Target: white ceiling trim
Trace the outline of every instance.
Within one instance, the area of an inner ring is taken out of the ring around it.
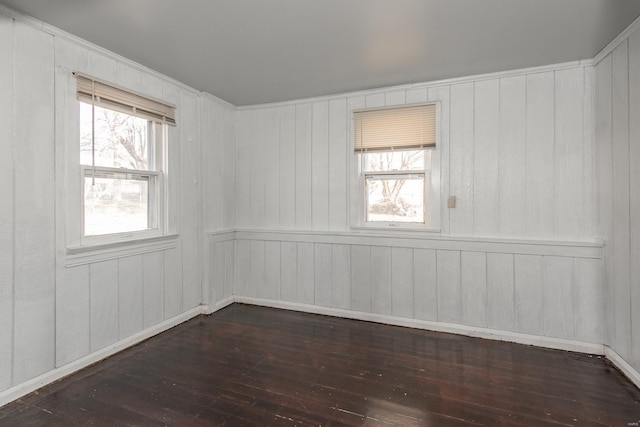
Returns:
[[[613,40],[598,53],[593,59],[593,65],[595,66],[599,64],[602,60],[614,50],[626,39],[634,32],[640,28],[640,16],[639,16]]]
[[[431,88],[441,86],[464,83],[527,75],[568,69],[580,67],[592,67],[594,63],[593,59],[587,59],[583,60],[575,61],[510,70],[480,74],[461,77],[409,84],[377,88],[322,96],[268,103],[243,106],[237,106],[236,109],[240,111],[290,106],[305,102],[311,102],[328,101],[352,97],[372,95],[387,92],[425,88]]]
[[[146,73],[159,78],[193,94],[197,96],[203,96],[209,99],[228,106],[232,108],[236,108],[236,106],[227,101],[207,92],[200,91],[182,82],[136,62],[107,49],[37,19],[14,10],[0,3],[0,15],[4,16],[32,27],[45,32],[54,37],[59,37],[77,45],[108,56],[117,61],[132,67],[138,71]]]

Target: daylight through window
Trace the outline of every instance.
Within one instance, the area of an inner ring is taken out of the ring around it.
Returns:
[[[354,121],[355,153],[360,157],[359,165],[361,188],[363,199],[362,223],[374,225],[404,226],[413,225],[426,227],[431,225],[430,211],[431,195],[431,170],[432,150],[435,146],[435,104],[397,107],[386,109],[354,111]]]
[[[90,239],[110,235],[138,236],[162,234],[165,205],[164,177],[166,123],[175,123],[172,116],[149,111],[154,104],[163,105],[151,100],[139,110],[141,96],[134,94],[127,98],[128,92],[100,83],[101,89],[96,90],[96,86],[92,80],[78,76],[78,96],[80,103],[80,165],[82,177],[82,237]],[[163,106],[165,112],[171,109],[167,106]]]

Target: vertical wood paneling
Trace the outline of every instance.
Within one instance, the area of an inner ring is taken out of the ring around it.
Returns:
[[[315,304],[326,307],[331,307],[332,291],[333,286],[332,281],[332,244],[316,243],[314,246],[314,278]]]
[[[91,264],[90,271],[91,307],[90,306],[91,319],[90,323],[91,329],[91,351],[94,352],[118,341],[119,337],[118,326],[119,328],[118,307],[118,260],[110,260],[102,262]]]
[[[123,339],[143,330],[143,280],[142,257],[141,255],[118,259],[118,298],[119,338]]]
[[[203,96],[201,100],[201,124],[202,142],[201,147],[203,151],[202,176],[202,210],[203,214],[202,225],[202,230],[219,230],[223,228],[224,214],[224,209],[228,202],[225,196],[224,188],[227,184],[224,180],[225,159],[224,146],[224,113],[221,105]]]
[[[117,84],[129,89],[140,92],[141,90],[141,78],[142,76],[140,71],[125,63],[121,62],[117,62],[116,67],[117,81],[116,79]]]
[[[554,156],[554,72],[527,75],[527,88],[526,97],[527,101],[526,134],[526,182],[525,193],[527,235],[528,237],[549,240],[554,239],[554,183],[555,177]]]
[[[584,90],[584,73],[582,68],[556,71],[555,82],[556,91],[555,114],[556,125],[555,130],[555,209],[556,238],[560,240],[571,240],[580,239],[585,228],[586,220],[585,216],[584,195],[582,188],[584,180],[583,150],[584,126],[584,109],[583,104]]]
[[[265,265],[266,269],[265,292],[266,298],[276,300],[280,299],[280,285],[281,279],[280,268],[281,264],[280,257],[280,242],[269,241],[265,243]]]
[[[409,104],[423,103],[430,100],[432,101],[436,99],[429,99],[429,89],[425,88],[419,88],[415,89],[410,89],[406,91],[406,103]]]
[[[265,241],[259,240],[251,240],[250,243],[250,260],[249,258],[250,278],[247,297],[267,298],[268,292],[266,288],[266,274],[265,251]]]
[[[204,272],[205,276],[203,279],[203,304],[213,304],[222,299],[225,275],[225,261],[224,242],[216,242],[214,238],[209,238],[209,244],[207,250],[206,263],[206,267]]]
[[[391,271],[391,247],[372,246],[371,249],[371,312],[379,314],[388,315],[392,314],[392,294]]]
[[[296,170],[297,166],[296,161],[296,113],[295,106],[289,106],[279,109],[280,159],[280,221],[280,226],[286,228],[295,228],[296,222]]]
[[[543,281],[542,256],[526,255],[515,255],[514,261],[515,269],[515,330],[519,332],[540,335],[544,334],[544,326],[543,322],[544,310]]]
[[[178,126],[174,127],[170,126],[167,130],[168,148],[167,146],[168,157],[167,161],[168,165],[168,169],[167,174],[171,177],[167,183],[168,200],[181,201],[183,171],[182,152],[183,142],[181,138]],[[168,231],[172,233],[181,233],[182,227],[180,220],[183,208],[182,203],[178,202],[168,204],[168,216],[167,221]],[[163,99],[177,106],[181,104],[181,90],[175,85],[167,82],[163,82]],[[182,112],[181,108],[176,108],[176,122],[181,124]]]
[[[312,103],[312,226],[313,230],[328,230],[329,226],[329,142],[329,108],[328,101],[321,101]]]
[[[413,260],[414,294],[414,317],[421,320],[436,321],[438,313],[437,280],[436,274],[437,270],[436,261],[436,251],[429,249],[414,249]]]
[[[514,256],[511,254],[487,253],[487,326],[492,329],[509,331],[514,330]]]
[[[297,244],[294,242],[281,242],[281,300],[293,302],[298,301],[297,265]]]
[[[500,231],[502,235],[513,237],[524,237],[526,228],[526,202],[525,198],[526,174],[526,79],[522,75],[517,77],[504,78],[500,80],[500,111],[499,176],[499,217]]]
[[[612,53],[612,139],[613,161],[612,189],[613,193],[613,227],[612,241],[615,296],[614,305],[616,351],[623,357],[630,360],[631,341],[630,268],[631,261],[629,252],[630,246],[630,154],[629,127],[630,123],[629,108],[629,68],[628,41],[624,40]]]
[[[428,99],[431,101],[440,101],[441,108],[440,111],[440,147],[436,148],[440,151],[440,196],[444,200],[451,194],[450,189],[450,115],[451,108],[450,95],[450,86],[441,86],[428,89]],[[446,235],[450,234],[450,211],[446,203],[441,203],[441,211],[440,226],[442,234]]]
[[[147,94],[152,97],[162,99],[163,95],[163,80],[159,77],[151,74],[147,72],[141,72],[140,90],[141,92]],[[60,58],[56,53],[56,62],[60,65]],[[55,42],[58,43],[58,37]]]
[[[228,298],[232,296],[237,294],[235,287],[236,284],[235,279],[235,241],[232,240],[225,242],[225,280],[224,293],[223,298]]]
[[[13,249],[14,222],[13,215],[14,198],[13,163],[13,128],[14,124],[13,107],[14,100],[12,87],[14,58],[13,47],[13,21],[0,14],[0,57],[6,59],[0,62],[0,91],[3,95],[0,99],[0,142],[0,175],[0,193],[4,199],[0,206],[0,390],[4,390],[11,385],[12,367],[14,317],[13,308],[14,297],[13,290],[14,264]]]
[[[461,266],[460,251],[438,250],[436,255],[437,259],[437,286],[438,308],[438,321],[450,323],[459,323],[461,319]]]
[[[640,260],[640,195],[637,190],[640,186],[640,128],[640,78],[640,30],[636,30],[630,37],[629,42],[629,93],[630,139],[630,189],[634,189],[630,194],[630,235],[632,236],[630,250],[630,260]],[[631,295],[631,340],[632,360],[636,369],[640,372],[640,263],[632,261],[630,273]]]
[[[347,227],[347,176],[348,172],[347,165],[348,145],[347,130],[347,107],[345,98],[329,101],[329,165],[328,169],[329,179],[329,230],[345,230]]]
[[[251,128],[255,122],[253,111],[239,111],[237,118],[238,125],[237,134],[236,176],[236,193],[235,197],[236,213],[236,226],[240,228],[251,227],[251,184],[252,142],[252,137]]]
[[[312,192],[311,177],[312,160],[311,156],[312,152],[311,138],[312,132],[312,111],[311,104],[300,104],[296,106],[296,126],[295,130],[296,140],[296,149],[295,153],[296,165],[295,173],[296,197],[296,228],[302,230],[310,230],[312,222]]]
[[[182,258],[180,248],[181,244],[179,243],[178,247],[164,251],[164,269],[165,285],[164,289],[165,293],[165,303],[164,314],[166,319],[176,316],[182,312],[183,289],[182,280]]]
[[[265,123],[261,128],[263,131],[264,147],[263,156],[260,161],[265,169],[264,175],[262,177],[265,184],[265,224],[267,228],[279,227],[280,223],[280,170],[282,169],[280,165],[280,131],[279,114],[277,109],[271,108],[265,111],[264,119]]]
[[[401,105],[406,104],[406,90],[397,90],[399,91],[385,92],[385,105],[388,106]]]
[[[270,111],[266,109],[252,111],[255,120],[250,124],[250,139],[249,143],[250,147],[250,191],[251,196],[250,203],[250,215],[249,217],[251,226],[258,228],[264,228],[266,223],[265,212],[265,203],[266,173],[268,166],[265,160],[265,156],[268,149],[266,146],[266,136],[269,132],[268,127],[268,120],[267,116]]]
[[[544,335],[552,337],[568,339],[574,339],[575,335],[574,330],[574,317],[573,266],[572,258],[544,256],[543,261],[544,322]]]
[[[575,334],[574,338],[579,341],[598,343],[603,343],[603,326],[604,322],[603,299],[603,292],[601,280],[601,260],[595,259],[583,259],[575,258],[573,266],[573,271],[574,285],[572,289],[573,293],[573,297]]]
[[[456,207],[449,210],[450,228],[450,234],[458,236],[472,236],[474,227],[474,220],[473,216],[474,208],[473,194],[474,190],[474,169],[473,165],[474,153],[474,83],[464,83],[451,86],[450,131],[449,194],[456,197]]]
[[[337,244],[332,246],[332,277],[331,306],[337,308],[350,309],[351,285],[351,264],[350,260],[351,250],[349,245],[339,245]]]
[[[358,171],[358,160],[359,156],[355,155],[352,150],[353,144],[353,111],[357,109],[364,108],[366,104],[366,100],[363,95],[358,97],[349,97],[347,100],[347,111],[348,139],[349,152],[347,165],[350,171]],[[360,199],[359,181],[353,172],[348,172],[347,177],[349,200],[348,206],[349,210],[348,220],[350,225],[359,225],[359,216],[362,206]]]
[[[201,298],[200,267],[199,249],[200,245],[200,170],[200,149],[201,143],[199,134],[198,101],[194,95],[182,90],[181,103],[181,116],[180,137],[183,144],[182,158],[183,164],[183,175],[181,201],[183,206],[182,215],[182,231],[181,235],[183,243],[182,249],[183,257],[182,261],[183,297],[183,303],[182,312],[199,305]]]
[[[391,250],[391,275],[392,297],[392,315],[402,317],[413,318],[414,314],[414,292],[413,267],[414,263],[413,256],[413,249],[407,248],[393,247]]]
[[[14,274],[14,383],[18,384],[54,368],[55,309],[54,184],[54,110],[53,37],[30,26],[16,21],[14,25],[14,69],[18,71],[14,75],[14,110],[17,114],[14,118],[14,137],[19,143],[14,144],[14,174],[16,189],[14,196],[14,223],[15,227],[14,252],[15,269]]]
[[[486,254],[482,252],[462,252],[461,253],[461,298],[462,324],[480,327],[486,327],[487,323],[487,286],[486,279],[487,275],[486,268]]]
[[[596,194],[596,180],[595,133],[596,91],[595,87],[596,77],[596,72],[594,67],[585,67],[584,70],[583,127],[583,136],[582,151],[583,169],[582,192],[584,207],[584,222],[581,234],[588,236],[593,236],[596,231],[596,205],[597,201]]]
[[[371,312],[371,247],[362,245],[355,245],[351,247],[351,303],[350,305],[353,310],[363,312]]]
[[[224,106],[223,113],[224,124],[223,137],[223,180],[224,188],[223,229],[233,228],[236,224],[235,220],[236,212],[235,208],[237,195],[236,190],[236,167],[237,163],[236,154],[236,110],[229,106]]]
[[[474,182],[474,236],[495,236],[499,234],[499,209],[500,205],[499,194],[499,170],[500,112],[500,82],[496,79],[475,82],[474,110],[475,114],[474,125],[474,163],[473,170],[475,171]]]
[[[251,295],[250,283],[251,277],[250,273],[251,271],[250,244],[250,240],[236,240],[235,249],[235,261],[236,283],[236,291],[238,295],[247,296]]]
[[[298,302],[306,304],[314,304],[315,293],[314,288],[314,244],[312,243],[303,242],[297,244],[297,262]]]
[[[89,266],[83,265],[78,267],[58,269],[56,280],[56,367],[62,366],[90,353],[90,299],[89,276]]]
[[[601,237],[610,239],[613,234],[613,178],[612,121],[612,67],[611,54],[598,64],[597,68],[598,92],[596,133],[598,166],[597,173],[598,213],[598,232]],[[605,311],[607,315],[605,321],[605,344],[613,345],[615,336],[613,316],[614,288],[614,275],[612,246],[609,244],[604,252],[605,270],[604,278],[605,298]]]
[[[144,319],[143,317],[144,328],[148,328],[162,322],[165,318],[164,313],[165,306],[164,267],[165,263],[164,252],[159,251],[143,255],[143,289]]]
[[[108,81],[115,82],[117,79],[117,63],[114,59],[94,50],[89,50],[89,73],[93,76]]]

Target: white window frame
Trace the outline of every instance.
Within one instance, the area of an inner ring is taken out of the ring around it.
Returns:
[[[352,160],[352,181],[356,184],[351,186],[351,229],[357,230],[388,231],[417,231],[439,233],[441,223],[441,153],[442,149],[441,138],[441,101],[429,101],[418,104],[407,104],[406,106],[431,104],[436,106],[436,147],[426,147],[421,150],[431,151],[431,167],[418,170],[396,171],[365,171],[363,154],[354,152],[354,110],[350,112],[351,135],[349,147],[349,155]],[[366,176],[379,175],[405,175],[417,174],[425,174],[425,223],[417,223],[386,221],[366,221],[367,199]],[[379,110],[386,107],[357,109],[357,111]],[[397,108],[398,104],[387,108]]]
[[[167,143],[167,125],[155,121],[149,120],[151,132],[149,132],[149,170],[140,170],[106,167],[80,164],[80,242],[81,246],[87,246],[131,240],[137,240],[156,237],[164,235],[167,228],[166,220],[167,216],[167,192],[165,182]],[[157,227],[145,230],[124,232],[100,235],[85,235],[84,224],[85,226],[84,185],[86,178],[97,177],[117,177],[123,175],[141,178],[154,177],[155,183],[153,187],[149,184],[149,200],[156,202],[153,210],[150,202],[148,214],[150,223],[155,223]]]
[[[152,137],[154,143],[150,155],[155,163],[155,169],[142,171],[114,168],[95,167],[96,172],[137,174],[141,176],[154,176],[158,185],[154,194],[157,199],[157,229],[118,233],[96,236],[84,236],[84,178],[92,174],[93,166],[80,164],[80,102],[76,95],[76,78],[74,73],[65,70],[59,74],[59,83],[64,86],[65,98],[56,108],[64,118],[64,126],[58,127],[57,134],[65,141],[64,148],[57,155],[64,163],[66,185],[60,197],[64,207],[59,213],[64,218],[66,257],[66,265],[80,265],[121,256],[137,254],[176,247],[177,235],[175,229],[169,224],[169,213],[172,202],[169,197],[168,154],[169,150],[168,141],[171,132],[168,124],[155,120],[150,120]]]

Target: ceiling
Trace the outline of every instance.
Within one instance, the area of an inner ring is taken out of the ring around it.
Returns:
[[[593,57],[640,14],[640,1],[632,0],[179,0],[0,0],[6,6],[55,26],[203,91],[208,92],[239,106],[302,98],[571,61]]]

